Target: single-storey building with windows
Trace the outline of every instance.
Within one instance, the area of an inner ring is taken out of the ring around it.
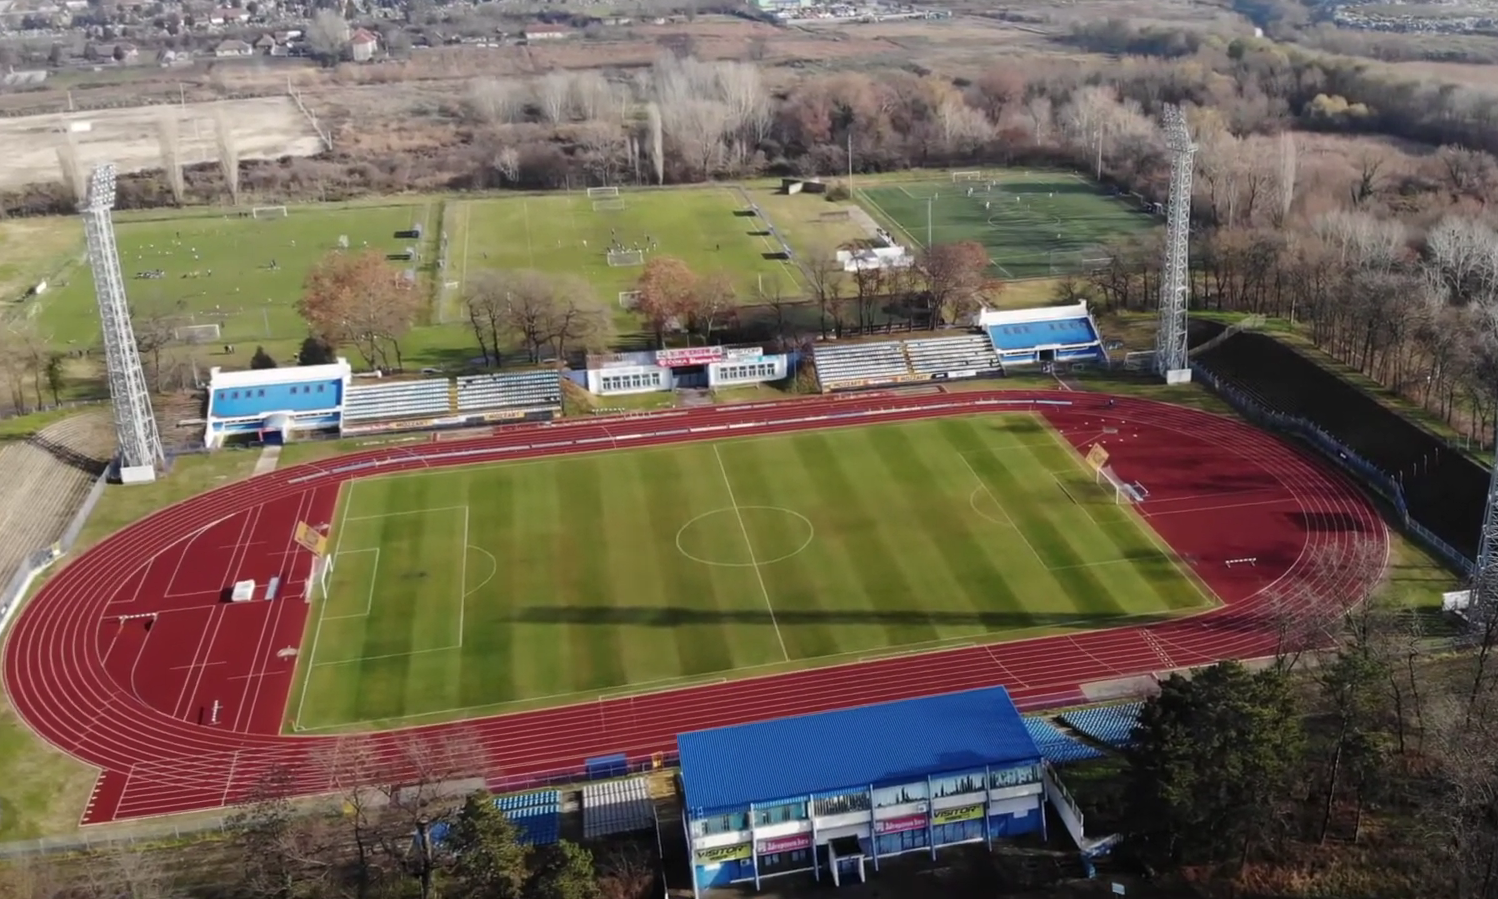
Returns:
[[[840,885],[874,876],[882,859],[909,852],[929,852],[933,858],[944,847],[1045,832],[1042,755],[1005,689],[995,687],[687,733],[678,737],[686,835],[692,854],[695,890],[749,882],[758,890],[765,878],[805,871]]]

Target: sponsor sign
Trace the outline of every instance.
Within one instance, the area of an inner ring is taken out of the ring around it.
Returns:
[[[810,833],[793,835],[786,837],[759,841],[757,851],[759,855],[803,850],[811,847],[811,837]]]
[[[976,377],[980,373],[976,370],[963,370],[959,371],[946,372],[945,377],[953,379],[959,379]]]
[[[698,850],[695,855],[697,865],[710,865],[751,858],[751,843],[738,844]]]
[[[905,816],[875,821],[874,830],[876,834],[891,834],[925,828],[927,821],[926,815],[909,815]]]
[[[751,348],[731,348],[726,350],[726,354],[727,358],[735,360],[748,359],[760,359],[764,353],[763,347],[753,347]]]
[[[672,367],[702,365],[720,361],[724,358],[725,352],[721,345],[711,347],[693,347],[658,350],[655,355],[657,364]]]
[[[1107,463],[1109,459],[1109,454],[1102,444],[1098,443],[1093,445],[1089,450],[1086,457],[1086,461],[1089,466],[1096,470],[1102,469]]]
[[[949,824],[979,819],[984,816],[984,807],[981,803],[974,805],[943,809],[934,811],[931,816],[933,825]]]

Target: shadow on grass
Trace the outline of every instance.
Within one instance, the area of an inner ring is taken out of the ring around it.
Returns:
[[[512,623],[658,627],[668,628],[723,624],[772,626],[837,625],[920,626],[968,625],[997,631],[1051,628],[1057,629],[1092,630],[1113,626],[1140,626],[1167,621],[1181,616],[1166,614],[1120,616],[999,611],[881,610],[811,610],[779,609],[772,613],[769,609],[711,609],[676,606],[600,606],[531,606],[519,608],[509,619]]]

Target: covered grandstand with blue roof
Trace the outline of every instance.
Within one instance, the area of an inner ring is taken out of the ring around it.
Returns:
[[[866,877],[866,860],[876,872],[880,859],[917,850],[935,855],[939,848],[1045,831],[1042,753],[1004,688],[994,687],[688,733],[678,736],[687,836],[692,850],[695,889],[751,882],[758,888],[763,878],[803,871],[838,882]]]
[[[1099,331],[1085,303],[1072,305],[1014,310],[984,310],[979,316],[977,325],[988,335],[1004,366],[1066,362],[1090,362],[1106,364],[1108,360]]]

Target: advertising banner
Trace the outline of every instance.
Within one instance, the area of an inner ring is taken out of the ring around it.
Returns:
[[[705,865],[720,864],[725,862],[746,859],[751,856],[751,845],[746,843],[699,850],[695,853],[695,857],[697,865]]]
[[[763,347],[753,347],[751,348],[731,348],[725,351],[727,358],[738,361],[749,359],[760,359],[764,353]]]
[[[811,835],[807,833],[759,841],[757,851],[759,855],[803,850],[811,847]]]
[[[924,828],[927,822],[926,815],[909,815],[905,816],[875,821],[874,830],[876,834],[891,834]]]
[[[964,806],[933,811],[931,818],[933,825],[951,824],[965,821],[981,819],[984,814],[984,807],[982,804]]]
[[[720,345],[711,347],[692,347],[660,350],[656,352],[655,357],[658,365],[671,367],[701,365],[721,361],[724,357],[724,350]]]

